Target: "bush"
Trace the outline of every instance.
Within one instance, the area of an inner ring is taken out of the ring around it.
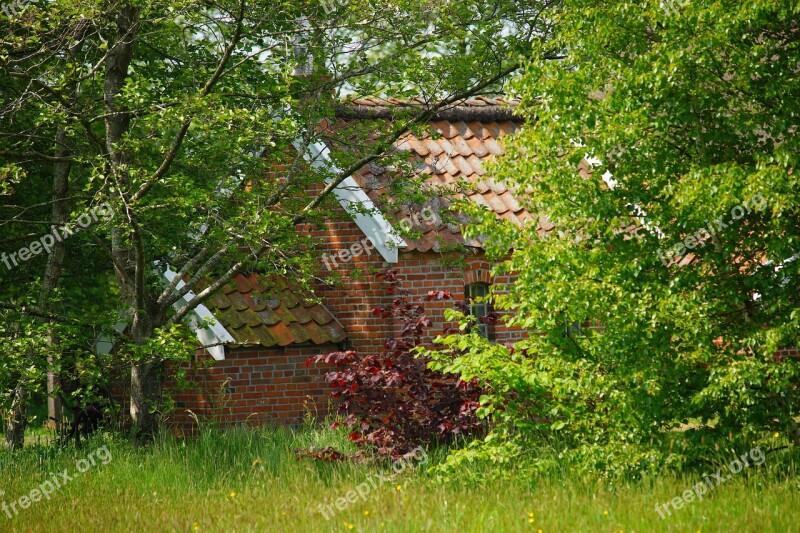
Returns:
[[[401,288],[401,282],[394,271],[388,270],[378,275],[389,285],[388,292],[398,295],[391,305],[375,308],[372,313],[388,320],[400,318],[401,328],[397,336],[386,340],[381,353],[363,355],[351,350],[312,357],[308,362],[330,364],[336,368],[326,374],[326,380],[333,388],[332,397],[340,402],[340,411],[345,417],[345,422],[352,430],[349,437],[357,444],[375,448],[379,454],[397,457],[419,445],[434,442],[447,443],[460,436],[478,434],[483,427],[476,414],[481,391],[474,380],[465,381],[448,374],[429,369],[426,359],[414,357],[415,349],[421,345],[425,332],[431,325],[422,303],[408,301],[409,293]],[[453,297],[448,291],[430,291],[425,300],[449,300]]]

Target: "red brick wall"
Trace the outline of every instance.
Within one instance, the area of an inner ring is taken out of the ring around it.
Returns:
[[[321,282],[316,287],[317,293],[348,333],[346,346],[363,353],[372,353],[382,350],[385,339],[394,335],[400,325],[373,315],[372,310],[377,306],[390,304],[396,296],[387,292],[387,284],[376,278],[375,274],[388,268],[395,269],[404,281],[404,288],[411,291],[411,301],[423,300],[429,290],[448,290],[458,300],[463,300],[465,285],[476,282],[507,283],[509,279],[492,280],[489,273],[490,264],[479,255],[470,256],[459,262],[453,254],[444,255],[434,252],[400,251],[398,264],[387,264],[376,249],[366,249],[343,262],[340,252],[364,241],[365,237],[358,226],[341,209],[339,215],[321,226],[302,224],[298,229],[312,236],[317,247]],[[176,409],[169,415],[168,424],[183,431],[192,431],[196,426],[190,411],[201,420],[214,420],[222,424],[241,423],[256,424],[265,423],[298,424],[309,411],[318,417],[326,416],[330,402],[329,387],[324,381],[324,368],[318,365],[306,366],[307,357],[339,350],[335,345],[305,345],[283,348],[242,349],[227,352],[225,360],[215,362],[206,368],[196,364],[189,368],[189,379],[192,385],[188,390],[178,390],[172,377],[165,385],[176,402]],[[454,301],[432,301],[425,304],[433,325],[429,331],[431,338],[442,333],[446,327],[444,309],[453,307]],[[492,327],[493,338],[499,342],[510,341],[522,337],[522,331],[499,324]],[[211,362],[210,355],[197,355],[198,361]]]
[[[796,348],[786,348],[776,351],[774,355],[775,362],[781,362],[787,358],[800,359],[800,349]]]
[[[429,290],[449,290],[457,300],[465,299],[464,289],[467,284],[478,282],[505,284],[510,282],[512,278],[491,279],[489,262],[480,255],[469,255],[461,261],[454,253],[442,254],[436,252],[400,251],[398,263],[388,264],[377,250],[366,250],[343,262],[341,250],[348,250],[355,244],[363,242],[365,238],[359,227],[342,213],[340,218],[328,221],[322,229],[308,224],[299,229],[312,235],[319,254],[320,277],[330,282],[316,286],[317,292],[348,333],[350,346],[357,351],[366,352],[381,351],[384,340],[401,326],[375,316],[371,312],[377,306],[390,304],[395,296],[386,292],[388,285],[376,278],[375,274],[390,267],[399,273],[404,288],[412,292],[411,301],[423,299]],[[426,303],[426,309],[433,322],[430,332],[432,337],[442,333],[445,327],[444,309],[453,307],[454,301],[434,301]],[[494,340],[501,342],[517,340],[525,334],[518,328],[509,328],[501,323],[492,327]]]
[[[326,281],[317,285],[315,289],[326,305],[347,331],[349,346],[361,352],[373,352],[381,349],[385,339],[392,334],[393,326],[391,322],[374,316],[371,310],[378,306],[390,303],[394,297],[386,293],[386,286],[375,279],[375,274],[385,269],[388,265],[377,250],[369,249],[345,262],[337,258],[341,250],[348,250],[352,246],[365,241],[365,237],[359,227],[342,212],[340,218],[328,221],[322,229],[306,224],[299,229],[308,233],[313,237],[319,262],[319,277]]]
[[[174,378],[174,369],[169,372],[165,388],[175,401],[175,410],[168,415],[167,425],[189,433],[196,428],[196,423],[190,413],[194,413],[202,422],[212,420],[223,425],[238,423],[257,424],[270,423],[288,425],[299,424],[308,413],[322,419],[328,412],[330,394],[329,387],[323,378],[326,368],[322,365],[305,365],[308,357],[338,350],[336,345],[305,345],[283,348],[259,349],[243,349],[228,351],[225,360],[212,362],[208,354],[197,354],[195,363],[185,366],[189,388],[179,388]]]

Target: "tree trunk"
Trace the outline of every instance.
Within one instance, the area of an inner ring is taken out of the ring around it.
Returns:
[[[23,377],[16,386],[10,414],[7,422],[6,435],[7,445],[12,449],[21,449],[24,445],[24,432],[27,425],[28,397],[28,384]],[[59,282],[65,256],[65,243],[59,239],[53,246],[46,265],[38,300],[39,307],[49,312],[54,311],[50,297]],[[63,225],[68,219],[66,200],[68,188],[68,179],[71,166],[70,162],[55,162],[54,167],[53,190],[51,217],[51,223],[55,225]],[[60,423],[61,411],[60,400],[55,396],[60,379],[52,370],[55,360],[53,353],[49,351],[47,356],[48,368],[47,390],[48,394],[48,426],[57,427]],[[66,139],[65,130],[58,128],[56,135],[57,156],[65,157],[70,153],[64,146]],[[51,346],[56,343],[52,330],[47,333],[47,344]]]
[[[50,312],[53,306],[49,301],[50,295],[59,283],[66,253],[66,243],[62,240],[57,240],[53,247],[48,259],[39,298],[39,306]],[[68,213],[67,199],[71,162],[56,162],[54,170],[53,191],[53,201],[51,213],[51,224],[61,226],[67,223]],[[47,355],[48,374],[47,379],[48,409],[48,426],[60,430],[62,412],[61,400],[59,394],[61,382],[59,374],[53,370],[57,359],[50,349]],[[57,146],[63,146],[66,139],[66,135],[63,129],[59,129],[56,136]],[[47,341],[50,346],[57,344],[52,329],[47,333]],[[65,157],[70,154],[66,148],[58,149],[58,156]]]
[[[131,385],[130,414],[134,424],[134,437],[137,444],[144,444],[152,440],[158,429],[160,421],[162,377],[162,364],[159,360],[132,365],[131,374]]]
[[[161,408],[162,370],[163,364],[158,354],[147,354],[147,359],[134,361],[131,368],[130,415],[133,422],[133,435],[137,444],[144,444],[153,439],[159,425]],[[131,340],[137,344],[142,344],[152,336],[154,329],[151,317],[138,313],[134,317],[131,327]]]
[[[21,378],[15,389],[11,407],[7,414],[5,433],[5,438],[7,446],[12,450],[20,449],[24,444],[24,437],[25,423],[27,420],[27,406],[25,401],[26,391],[26,386]],[[13,340],[19,338],[20,333],[18,327],[13,336]]]
[[[58,395],[61,388],[61,379],[60,374],[52,370],[56,360],[52,354],[48,354],[47,358],[48,370],[47,383],[48,405],[48,428],[54,429],[60,431],[62,423],[62,412],[63,408],[60,397]]]
[[[117,96],[124,86],[133,53],[133,46],[137,30],[138,12],[128,1],[119,6],[116,18],[117,33],[116,40],[108,54],[104,81],[105,137],[112,178],[122,184],[131,185],[127,168],[130,159],[122,141],[130,126],[130,112],[118,102]],[[117,266],[116,273],[124,299],[134,314],[130,328],[130,337],[133,343],[139,345],[144,344],[151,336],[154,330],[152,309],[148,309],[144,271],[145,267],[144,253],[141,236],[136,234],[135,217],[130,209],[124,214],[130,225],[131,235],[123,235],[119,228],[112,229],[112,252]],[[158,428],[161,393],[161,362],[155,354],[147,354],[147,359],[133,361],[131,368],[130,414],[133,424],[133,432],[136,442],[141,444],[150,440]]]
[[[15,389],[11,408],[7,424],[5,436],[8,447],[12,450],[17,450],[22,448],[24,444],[24,434],[27,423],[27,395],[26,384],[21,381]]]

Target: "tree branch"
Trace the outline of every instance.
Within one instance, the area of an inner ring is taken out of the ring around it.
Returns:
[[[72,319],[69,319],[63,316],[53,314],[37,306],[25,305],[20,306],[10,302],[0,301],[0,309],[6,309],[39,318],[61,322],[76,322]]]
[[[363,158],[340,173],[338,177],[330,183],[297,215],[292,220],[292,224],[297,224],[305,217],[307,213],[315,208],[340,184],[359,169],[382,156],[400,136],[407,132],[411,125],[425,122],[440,109],[476,94],[486,87],[497,82],[518,69],[519,65],[515,64],[487,80],[480,83],[467,90],[445,99],[439,102],[392,132],[389,137],[378,145],[372,154]],[[246,266],[245,261],[239,261],[215,281],[194,296],[195,297],[183,306],[168,320],[168,324],[176,323],[183,319],[188,313],[210,297],[218,290],[226,284]],[[270,242],[266,241],[253,252],[254,257],[260,257],[270,246]]]
[[[489,79],[482,82],[467,90],[445,99],[436,104],[417,116],[412,120],[399,127],[378,145],[378,149],[356,162],[340,173],[338,177],[330,182],[301,212],[293,218],[293,223],[299,223],[305,218],[305,214],[315,208],[337,187],[347,178],[366,165],[380,158],[393,143],[409,130],[411,125],[427,122],[437,111],[457,102],[479,93],[482,89],[491,85],[504,78],[519,68],[517,63]]]
[[[52,156],[35,151],[27,152],[22,152],[0,151],[0,157],[7,157],[15,159],[38,159],[53,162],[71,162],[75,160],[75,158],[70,156]]]
[[[131,198],[134,203],[144,197],[154,184],[163,177],[170,167],[177,154],[178,151],[192,122],[192,118],[188,117],[182,124],[173,142],[165,156],[161,164],[152,175]],[[245,7],[245,0],[241,0],[236,20],[236,28],[230,42],[226,48],[214,72],[204,86],[200,93],[201,98],[208,95],[213,87],[223,74],[225,67],[241,37],[242,32]]]

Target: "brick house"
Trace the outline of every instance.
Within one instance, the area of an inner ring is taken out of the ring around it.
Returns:
[[[398,272],[413,299],[421,298],[431,289],[449,290],[457,300],[484,295],[491,283],[507,283],[509,279],[493,280],[479,242],[465,240],[456,223],[445,223],[439,214],[447,210],[449,199],[432,195],[426,205],[406,206],[384,218],[381,213],[355,215],[345,207],[353,203],[378,207],[387,182],[382,176],[385,169],[370,165],[336,191],[341,208],[321,226],[301,225],[297,229],[311,236],[320,257],[320,278],[339,282],[319,282],[313,291],[322,301],[313,302],[284,279],[253,274],[240,276],[199,310],[218,322],[199,336],[204,345],[216,345],[195,355],[197,363],[215,360],[211,366],[193,365],[190,374],[195,386],[188,390],[173,391],[176,407],[170,418],[171,425],[188,430],[193,424],[191,414],[224,422],[299,424],[307,412],[322,417],[329,407],[329,388],[323,378],[325,369],[317,365],[306,366],[308,357],[348,348],[363,353],[381,351],[384,340],[393,335],[393,324],[371,314],[376,306],[389,303],[394,297],[369,273],[391,268]],[[505,185],[492,180],[483,168],[486,161],[502,153],[501,138],[519,129],[521,120],[512,115],[512,102],[479,97],[441,111],[430,119],[425,136],[406,135],[395,143],[395,149],[408,154],[427,184],[448,186],[465,179],[474,187],[464,190],[462,195],[494,212],[497,216],[520,223],[531,217]],[[397,108],[419,103],[371,98],[351,101],[337,111],[338,120],[354,121],[387,117]],[[517,340],[523,334],[499,324],[481,326],[481,333],[498,342]],[[426,308],[435,333],[443,332],[445,303],[432,302]],[[408,225],[419,238],[400,238],[386,218]],[[486,305],[474,304],[472,312],[478,316],[486,314]],[[324,156],[325,145],[316,147],[317,156]],[[553,229],[540,221],[540,232]],[[308,158],[315,164],[328,164],[322,159]]]

